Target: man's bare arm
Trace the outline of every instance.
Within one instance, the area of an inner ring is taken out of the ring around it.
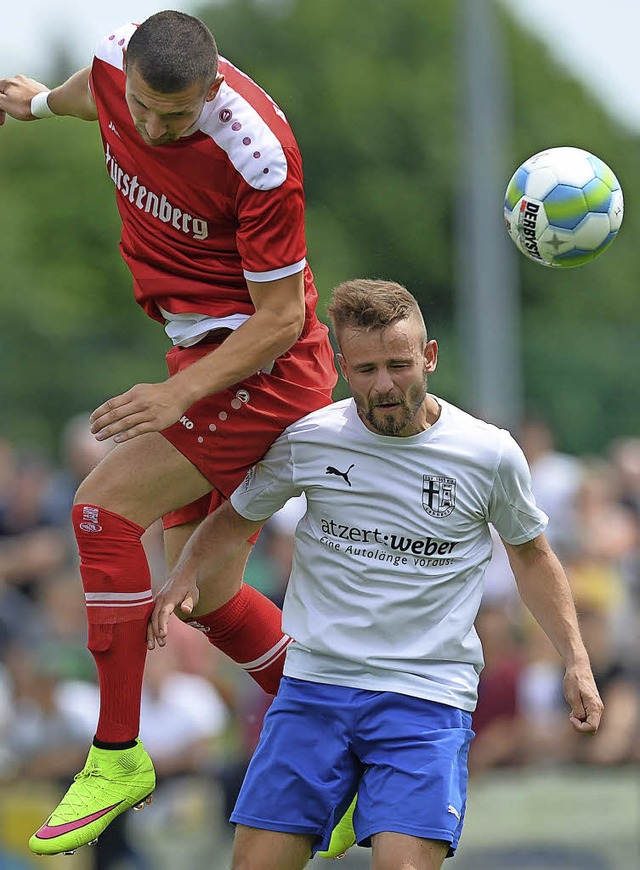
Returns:
[[[551,641],[562,658],[565,667],[564,690],[565,697],[571,708],[570,720],[576,731],[596,733],[603,711],[603,705],[596,687],[588,655],[580,634],[576,611],[567,577],[559,561],[551,549],[544,535],[540,535],[533,540],[521,545],[505,544],[509,559],[522,600]]]
[[[264,520],[256,522],[242,517],[227,501],[203,521],[188,541],[177,564],[155,599],[155,605],[147,633],[148,647],[152,650],[157,642],[160,647],[166,644],[169,617],[178,606],[184,615],[191,614],[199,601],[199,588],[211,582],[226,563],[230,561],[245,542],[262,527]]]
[[[92,431],[100,441],[115,436],[116,442],[127,440],[150,431],[160,431],[176,422],[189,406],[200,399],[243,381],[266,367],[293,345],[303,330],[305,315],[305,305],[303,272],[266,283],[247,282],[256,311],[218,347],[164,382],[153,384],[140,384],[102,404],[91,414]]]
[[[75,73],[61,85],[50,91],[47,100],[49,108],[56,115],[69,116],[89,121],[97,120],[97,112],[94,100],[89,88],[90,66]],[[22,121],[37,120],[31,111],[31,101],[36,94],[49,90],[45,85],[23,75],[19,75],[13,78],[0,79],[0,125],[4,124],[7,115]]]

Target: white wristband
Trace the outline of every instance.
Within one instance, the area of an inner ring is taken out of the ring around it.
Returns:
[[[37,118],[44,118],[53,116],[54,113],[49,106],[48,102],[49,90],[37,93],[31,100],[30,109],[32,115]]]

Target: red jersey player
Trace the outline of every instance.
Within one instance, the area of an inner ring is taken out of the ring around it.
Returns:
[[[252,80],[218,55],[213,37],[201,21],[179,12],[160,12],[141,24],[120,27],[100,43],[92,65],[53,90],[23,76],[0,81],[0,124],[7,114],[22,121],[54,114],[98,121],[122,223],[121,252],[133,275],[136,299],[151,317],[163,323],[175,346],[167,354],[170,377],[162,383],[137,385],[101,405],[91,416],[92,430],[100,440],[114,436],[117,446],[79,487],[72,514],[87,605],[89,646],[97,665],[102,700],[97,730],[85,767],[49,819],[30,840],[30,848],[41,855],[68,852],[95,839],[118,813],[144,802],[156,785],[153,765],[137,736],[148,617],[153,605],[149,570],[140,537],[149,524],[164,516],[168,563],[172,565],[191,532],[208,510],[229,495],[287,424],[328,403],[336,378],[327,330],[315,316],[316,293],[306,259],[301,159],[295,140],[282,111]],[[193,616],[208,638],[248,670],[266,690],[275,693],[288,640],[281,632],[279,609],[240,582],[250,546],[202,598]]]

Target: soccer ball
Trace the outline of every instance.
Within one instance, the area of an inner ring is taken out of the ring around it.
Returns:
[[[603,252],[614,240],[620,228],[623,216],[623,197],[620,185],[612,170],[600,159],[587,151],[573,147],[555,147],[535,154],[520,166],[511,178],[505,194],[504,213],[508,233],[521,252],[534,261],[549,267],[575,267],[590,261]]]

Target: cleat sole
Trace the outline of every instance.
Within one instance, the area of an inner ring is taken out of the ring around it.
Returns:
[[[153,801],[153,792],[144,798],[137,804],[133,806],[133,811],[139,811],[144,810],[145,806],[150,805]]]

